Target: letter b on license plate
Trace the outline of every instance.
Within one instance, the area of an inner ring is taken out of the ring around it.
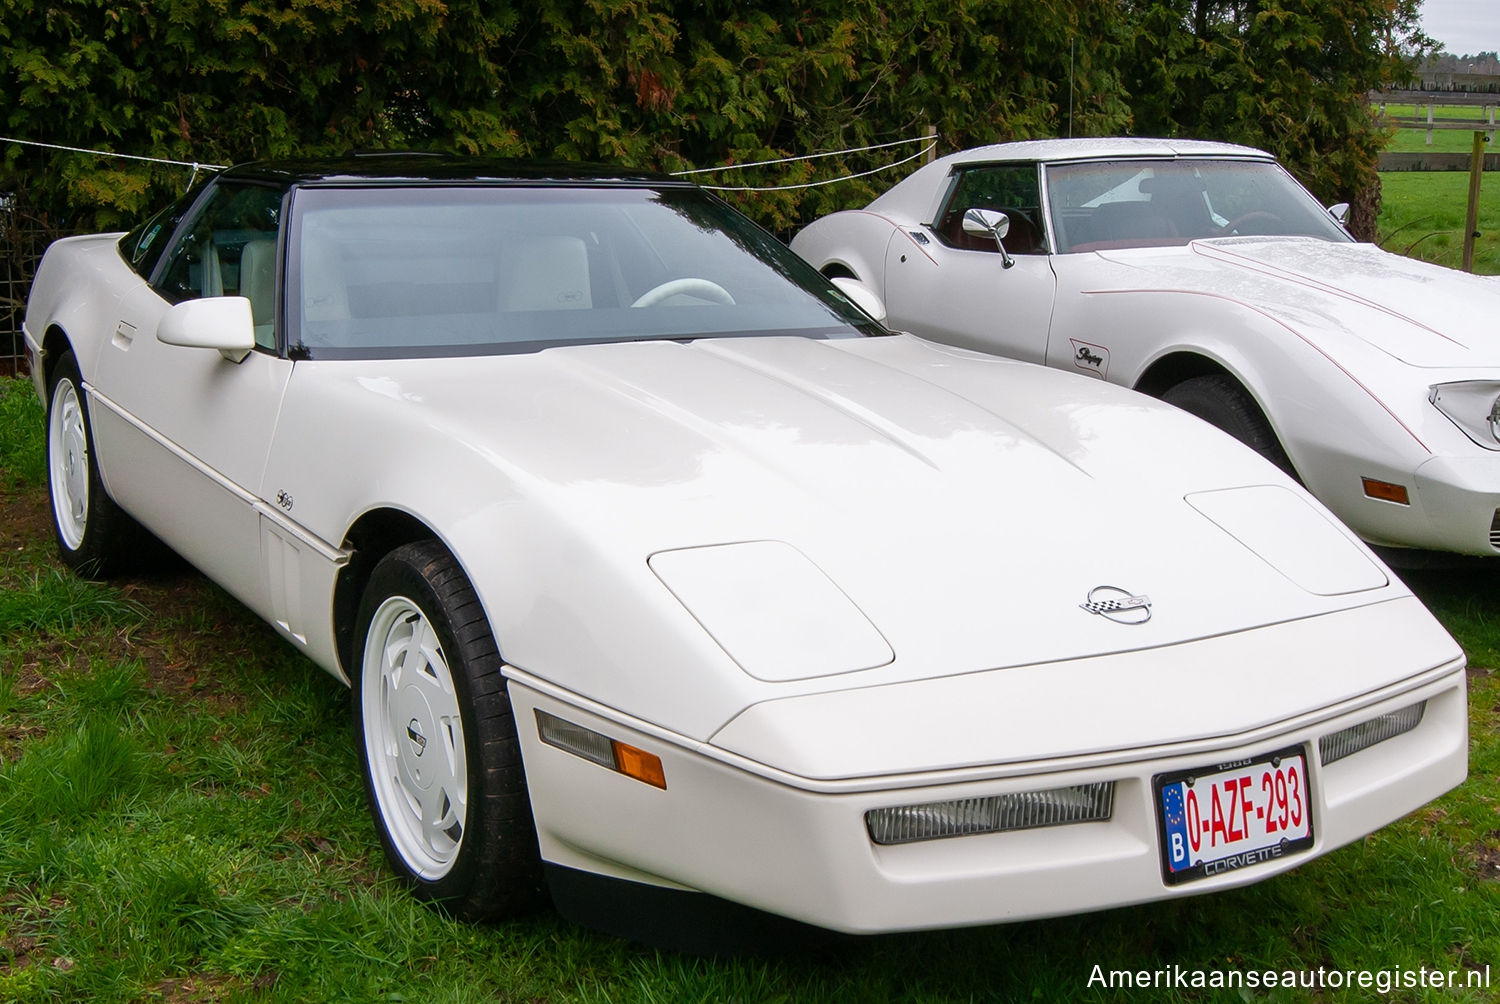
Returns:
[[[1156,776],[1155,787],[1166,883],[1177,884],[1283,858],[1309,848],[1313,842],[1312,808],[1303,747],[1293,747],[1260,758]]]

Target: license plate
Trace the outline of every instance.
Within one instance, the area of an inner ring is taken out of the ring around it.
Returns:
[[[1166,883],[1178,884],[1284,858],[1310,847],[1313,842],[1313,823],[1304,749],[1299,746],[1258,758],[1156,776],[1155,787]]]

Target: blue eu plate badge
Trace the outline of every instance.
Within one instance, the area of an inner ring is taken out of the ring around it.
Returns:
[[[1181,786],[1173,785],[1162,792],[1162,800],[1164,831],[1170,870],[1174,872],[1180,871],[1188,865],[1190,857],[1183,793]]]

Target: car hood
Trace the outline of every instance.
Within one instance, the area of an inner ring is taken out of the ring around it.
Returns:
[[[358,415],[366,441],[390,427],[391,454],[407,457],[380,489],[394,496],[436,479],[428,494],[390,500],[439,527],[471,572],[509,663],[560,686],[689,735],[705,736],[746,705],[766,697],[922,679],[1165,645],[1316,615],[1406,593],[1355,539],[1280,472],[1215,429],[1144,396],[1063,373],[896,336],[842,341],[756,338],[587,346],[488,359],[313,365],[339,413]],[[1151,606],[1105,616],[1082,604],[1148,596]],[[424,445],[398,449],[399,430],[422,429]],[[447,477],[422,478],[424,465],[450,468]]]
[[[1355,338],[1408,364],[1425,367],[1492,367],[1500,362],[1500,331],[1491,320],[1500,314],[1500,285],[1465,273],[1388,253],[1370,244],[1335,244],[1308,238],[1235,238],[1197,241],[1185,248],[1163,253],[1163,258],[1176,258],[1181,267],[1168,267],[1160,278],[1193,290],[1228,296],[1269,313],[1308,336],[1322,332]],[[1103,256],[1124,263],[1128,255],[1110,251]]]

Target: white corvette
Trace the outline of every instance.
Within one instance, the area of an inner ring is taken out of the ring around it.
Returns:
[[[827,275],[856,279],[883,304],[889,325],[932,339],[1078,372],[1158,396],[1215,423],[1289,471],[1369,543],[1492,556],[1500,552],[1500,287],[1495,282],[1400,257],[1357,242],[1266,152],[1218,143],[1132,139],[1028,141],[971,149],[926,165],[862,210],[833,213],[798,234],[791,247]]]
[[[710,195],[671,180],[431,159],[366,158],[325,165],[249,165],[229,171],[129,233],[66,239],[50,248],[34,283],[25,329],[37,389],[48,403],[48,468],[61,555],[89,575],[121,567],[143,525],[233,593],[321,667],[348,682],[373,816],[389,859],[419,895],[470,918],[512,913],[546,889],[565,914],[615,931],[691,944],[705,913],[768,914],[851,933],[984,924],[1212,891],[1265,878],[1362,836],[1446,791],[1467,773],[1463,653],[1406,588],[1294,481],[1205,423],[1120,388],[883,331],[798,258]]]

